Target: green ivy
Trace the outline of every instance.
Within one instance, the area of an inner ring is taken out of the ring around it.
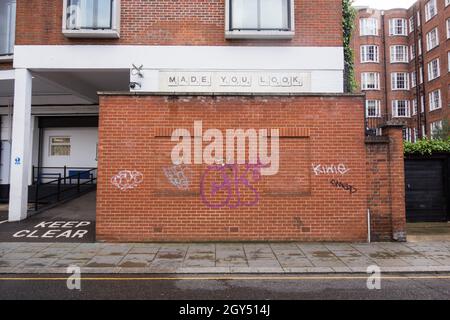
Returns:
[[[404,150],[405,154],[412,154],[431,155],[434,153],[450,153],[450,138],[446,139],[448,140],[434,139],[430,140],[424,139],[418,141],[414,143],[408,142],[404,142]]]
[[[351,46],[351,41],[354,28],[355,25],[356,11],[352,6],[353,0],[342,0],[343,16],[343,32],[344,50],[345,72],[344,79],[346,90],[346,92],[354,92],[357,87],[357,83],[355,78],[354,63],[354,54],[353,50]]]

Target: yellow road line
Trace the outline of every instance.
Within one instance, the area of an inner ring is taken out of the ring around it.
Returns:
[[[274,276],[264,277],[198,277],[118,277],[90,277],[70,278],[73,280],[79,279],[85,281],[172,281],[176,280],[189,281],[199,280],[202,281],[217,281],[224,280],[233,281],[244,280],[249,281],[280,280],[287,281],[324,280],[366,280],[369,275],[365,276],[291,276],[293,277],[285,276],[278,277]],[[428,280],[437,279],[450,280],[450,275],[434,276],[382,276],[380,277],[384,280]],[[69,275],[66,277],[4,277],[0,278],[0,281],[64,281],[68,279]]]

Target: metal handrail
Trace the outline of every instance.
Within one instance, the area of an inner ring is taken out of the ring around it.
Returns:
[[[61,195],[67,191],[72,190],[76,188],[77,194],[81,194],[81,186],[88,184],[92,184],[94,187],[94,183],[97,179],[97,175],[93,173],[96,172],[98,168],[85,168],[90,170],[80,171],[74,174],[68,176],[66,175],[67,167],[46,167],[44,168],[50,169],[64,169],[64,177],[59,176],[59,178],[42,183],[39,179],[43,177],[38,174],[36,181],[33,181],[35,186],[35,193],[34,210],[38,211],[40,202],[45,199],[56,196],[56,200],[59,201],[62,199]],[[39,197],[39,192],[41,187],[47,185],[54,185],[57,184],[57,191],[43,196]],[[70,187],[62,189],[61,187],[63,180],[65,185],[68,178],[70,181]],[[72,186],[72,179],[76,179],[77,183]],[[70,169],[85,169],[80,167],[70,167]],[[87,173],[90,178],[83,178]],[[33,180],[34,178],[34,171],[36,167],[33,167]],[[40,167],[39,169],[43,169],[44,167]]]

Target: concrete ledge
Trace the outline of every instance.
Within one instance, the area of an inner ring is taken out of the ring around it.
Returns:
[[[238,92],[228,92],[224,93],[210,92],[140,92],[118,91],[100,91],[96,93],[100,96],[176,96],[239,96],[239,97],[243,96],[256,97],[260,96],[265,97],[269,96],[280,97],[324,97],[335,98],[339,97],[356,98],[364,98],[366,94],[344,93],[278,93],[260,93]]]

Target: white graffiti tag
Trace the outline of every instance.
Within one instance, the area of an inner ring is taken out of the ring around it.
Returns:
[[[120,190],[124,191],[136,188],[138,185],[142,183],[143,179],[143,174],[137,171],[133,171],[125,170],[126,171],[121,171],[116,175],[111,178],[111,183]]]
[[[339,174],[344,175],[350,171],[345,165],[346,164],[340,164],[336,165],[332,164],[330,165],[312,164],[312,167],[313,171],[316,176],[321,175]]]
[[[189,168],[184,165],[174,165],[174,166],[163,168],[163,171],[166,177],[171,184],[180,190],[188,190],[190,185],[190,182],[192,174]]]

